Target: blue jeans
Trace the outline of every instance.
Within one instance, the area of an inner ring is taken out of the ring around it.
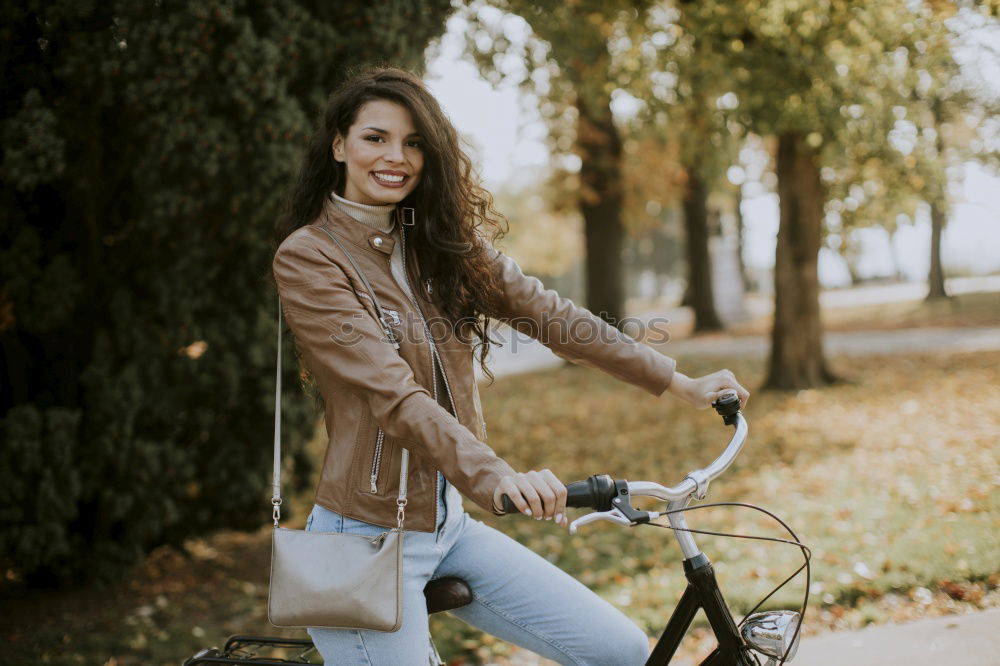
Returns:
[[[562,664],[626,666],[644,664],[649,652],[647,636],[621,612],[554,565],[507,536],[472,518],[462,509],[460,495],[441,477],[442,494],[438,499],[438,524],[435,533],[406,531],[404,543],[404,616],[400,630],[391,633],[359,630],[308,629],[310,635],[327,664],[370,666],[428,666],[430,658],[428,619],[423,589],[429,580],[449,576],[463,578],[473,590],[474,602],[450,613],[485,632]],[[309,516],[306,529],[376,536],[385,529],[343,516],[317,505]]]

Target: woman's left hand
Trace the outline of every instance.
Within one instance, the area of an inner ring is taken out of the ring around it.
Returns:
[[[555,520],[556,524],[567,525],[566,510],[567,491],[565,486],[548,468],[540,471],[530,471],[526,473],[517,473],[503,477],[494,492],[493,501],[494,508],[501,507],[501,497],[506,494],[520,512],[538,519]]]
[[[688,402],[696,408],[701,409],[707,408],[720,397],[726,393],[735,391],[740,400],[741,408],[745,407],[750,394],[736,379],[731,371],[724,369],[711,374],[696,378],[692,378],[675,371],[667,392]]]

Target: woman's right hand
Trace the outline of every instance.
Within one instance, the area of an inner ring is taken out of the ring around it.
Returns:
[[[731,371],[724,369],[711,374],[695,378],[689,377],[679,372],[675,372],[666,392],[682,399],[699,409],[707,408],[724,394],[735,391],[740,401],[741,409],[745,407],[750,394],[736,379]]]
[[[555,520],[556,524],[567,525],[566,510],[567,491],[565,486],[548,468],[540,471],[532,471],[504,476],[493,493],[493,505],[496,510],[503,511],[501,498],[505,493],[521,513],[538,519]]]

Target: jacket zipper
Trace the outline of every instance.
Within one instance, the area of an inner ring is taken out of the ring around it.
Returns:
[[[377,484],[378,476],[380,471],[382,454],[384,445],[384,431],[379,426],[377,433],[376,445],[371,468],[370,479],[370,490],[373,494],[377,492]]]

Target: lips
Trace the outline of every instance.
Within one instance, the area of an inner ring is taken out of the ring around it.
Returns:
[[[405,173],[400,171],[381,170],[379,171],[371,172],[372,179],[381,186],[392,188],[398,188],[403,186],[410,177]]]

